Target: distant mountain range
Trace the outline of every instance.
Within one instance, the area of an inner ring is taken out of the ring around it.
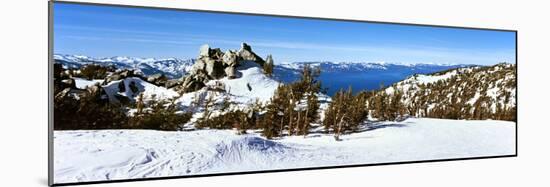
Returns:
[[[474,66],[462,64],[457,65],[447,64],[406,64],[375,62],[334,62],[324,61],[322,62],[296,62],[292,63],[276,64],[274,72],[274,78],[279,81],[284,82],[291,82],[298,79],[300,75],[300,71],[306,64],[315,67],[321,67],[322,73],[320,79],[328,90],[329,94],[335,92],[345,84],[354,86],[354,90],[365,89],[377,89],[381,83],[388,85],[404,79],[413,74],[424,74],[437,72],[455,68]],[[167,77],[175,79],[185,75],[189,72],[196,59],[189,59],[167,58],[162,59],[148,58],[120,57],[122,56],[106,58],[97,58],[86,56],[78,55],[54,54],[55,62],[62,64],[66,68],[79,68],[87,64],[95,64],[105,66],[114,66],[118,69],[132,69],[142,73],[147,76],[159,73],[166,75]]]
[[[114,66],[118,69],[132,69],[141,72],[145,75],[151,75],[159,73],[165,74],[167,77],[174,78],[179,78],[189,71],[191,67],[194,63],[196,59],[187,59],[167,58],[163,59],[149,58],[119,57],[101,58],[97,58],[79,55],[71,55],[55,54],[54,56],[55,62],[60,63],[66,68],[79,68],[87,64],[95,64],[105,66]]]

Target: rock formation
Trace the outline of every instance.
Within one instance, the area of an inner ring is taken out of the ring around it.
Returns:
[[[241,47],[238,51],[229,50],[224,53],[218,48],[211,49],[209,45],[205,44],[200,47],[198,59],[192,67],[188,75],[183,78],[183,82],[178,90],[182,93],[192,92],[201,89],[208,81],[213,80],[220,79],[227,76],[230,79],[236,78],[236,68],[242,63],[246,61],[251,61],[257,63],[262,67],[265,62],[263,59],[253,52],[250,46],[242,42]],[[168,85],[168,81],[166,85],[167,86],[176,86],[181,84],[172,82]]]

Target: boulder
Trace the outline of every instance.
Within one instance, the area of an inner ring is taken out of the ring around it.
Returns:
[[[56,94],[54,98],[56,99],[54,100],[63,100],[68,94],[71,90],[71,88],[66,88]]]
[[[121,71],[120,73],[118,73],[121,77],[125,78],[127,77],[134,76],[134,71],[132,70],[125,70]]]
[[[97,99],[102,100],[108,101],[108,97],[105,91],[99,84],[94,84],[96,85],[89,86],[86,90],[86,91],[89,95],[89,96]]]
[[[221,60],[224,54],[221,50],[220,48],[214,48],[216,49],[211,49],[210,52],[209,57],[210,57],[217,60]]]
[[[150,82],[155,82],[155,81],[164,77],[164,75],[160,73],[156,73],[158,74],[154,74],[148,77],[147,76],[147,81]]]
[[[231,66],[229,66],[224,69],[226,75],[229,79],[233,79],[236,78],[235,67]]]
[[[117,81],[122,79],[124,78],[120,75],[118,74],[114,74],[109,76],[108,76],[104,79],[103,84],[103,85],[107,85],[109,83],[113,81]]]
[[[168,88],[172,88],[182,84],[183,82],[183,80],[179,79],[169,79],[171,80],[167,80],[165,84],[165,87]]]
[[[249,45],[245,43],[242,43],[241,45],[241,49],[239,50],[237,54],[239,58],[239,60],[244,61],[252,61],[257,63],[261,65],[262,67],[265,62],[263,59],[254,53]]]
[[[61,81],[63,89],[64,88],[76,88],[76,83],[74,79],[65,79]]]
[[[205,58],[205,62],[206,66],[205,70],[208,76],[213,79],[217,79],[222,78],[225,74],[225,73],[222,62],[220,61],[215,60],[211,58]]]
[[[205,74],[196,74],[198,75],[190,76],[186,77],[181,87],[180,92],[181,93],[186,93],[195,91],[199,90],[205,86],[205,84],[208,80],[208,79]]]
[[[222,58],[223,65],[230,66],[234,67],[238,65],[237,57],[237,53],[234,51],[229,50],[227,51],[226,51]]]
[[[189,72],[191,75],[200,73],[204,72],[204,70],[206,66],[206,65],[202,59],[200,59],[196,61],[191,68],[190,72]]]
[[[147,78],[147,82],[149,82],[158,86],[164,85],[168,79],[167,78],[164,74],[160,73],[159,73],[152,75],[148,77]]]
[[[210,48],[208,44],[205,44],[201,46],[199,52],[199,58],[204,57],[209,57],[210,53]]]

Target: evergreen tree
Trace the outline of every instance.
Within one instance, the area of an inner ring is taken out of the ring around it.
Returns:
[[[263,65],[263,69],[265,74],[270,77],[273,75],[274,67],[274,62],[272,56],[273,55],[268,55],[266,59],[266,61]]]

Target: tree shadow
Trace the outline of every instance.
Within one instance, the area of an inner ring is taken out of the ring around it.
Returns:
[[[379,129],[388,128],[401,128],[409,126],[405,124],[397,123],[383,124],[380,122],[376,122],[376,123],[365,125],[365,127],[354,132],[362,132],[371,131]]]

